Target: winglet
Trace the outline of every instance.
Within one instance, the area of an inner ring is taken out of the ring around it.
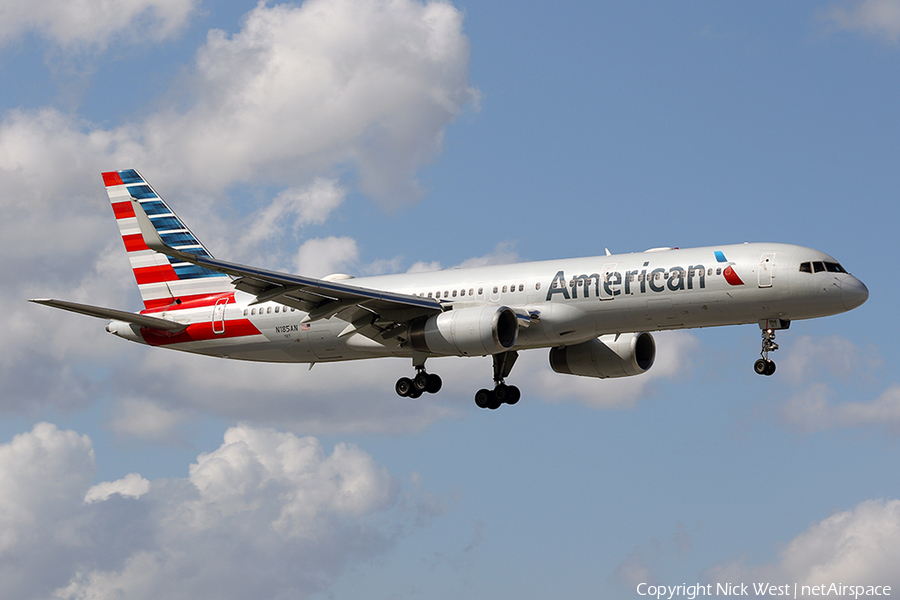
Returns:
[[[179,253],[165,243],[150,220],[147,214],[138,199],[132,198],[132,205],[137,222],[145,244],[150,249],[168,255],[174,255]]]

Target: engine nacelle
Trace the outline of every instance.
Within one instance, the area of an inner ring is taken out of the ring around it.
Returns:
[[[549,356],[552,369],[558,373],[601,378],[612,378],[636,375],[646,372],[654,363],[656,351],[655,341],[649,333],[620,334],[617,340],[615,335],[606,335],[577,345],[552,348]]]
[[[410,324],[409,329],[409,342],[414,350],[441,355],[462,355],[477,356],[500,353],[509,350],[515,345],[518,334],[518,318],[515,312],[507,307],[483,306],[448,311]]]

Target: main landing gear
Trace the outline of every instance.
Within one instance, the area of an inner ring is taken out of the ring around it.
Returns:
[[[475,404],[481,408],[496,410],[503,404],[515,405],[522,395],[518,387],[505,384],[504,380],[509,374],[518,356],[516,351],[507,351],[493,356],[493,377],[495,385],[492,390],[482,389],[475,394]],[[436,393],[442,388],[442,380],[438,375],[425,372],[424,357],[416,355],[414,359],[414,366],[417,372],[413,378],[402,377],[395,383],[395,391],[400,397],[418,398],[424,393]]]
[[[761,358],[755,361],[754,366],[754,371],[760,375],[770,376],[776,372],[776,365],[768,356],[769,352],[777,351],[779,347],[775,340],[775,331],[779,329],[788,329],[791,321],[779,319],[769,319],[760,323],[762,334],[762,341]]]
[[[516,351],[508,351],[493,355],[493,377],[495,384],[493,390],[481,389],[475,395],[475,402],[478,408],[496,410],[503,404],[515,405],[519,400],[522,394],[518,387],[505,384],[504,380],[509,374],[518,356]]]
[[[432,374],[425,371],[424,365],[416,366],[417,372],[414,378],[401,377],[395,384],[395,392],[402,397],[418,398],[424,393],[436,394],[442,387],[442,379],[436,374]]]

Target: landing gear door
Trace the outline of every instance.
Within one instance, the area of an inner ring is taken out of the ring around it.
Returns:
[[[761,255],[759,264],[758,277],[758,284],[760,288],[772,287],[773,283],[775,264],[775,253],[766,253]]]

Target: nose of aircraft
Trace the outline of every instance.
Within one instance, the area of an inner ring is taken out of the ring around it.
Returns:
[[[869,293],[867,287],[858,279],[852,275],[846,277],[841,283],[841,299],[843,304],[847,310],[851,310],[861,305],[867,300]]]

